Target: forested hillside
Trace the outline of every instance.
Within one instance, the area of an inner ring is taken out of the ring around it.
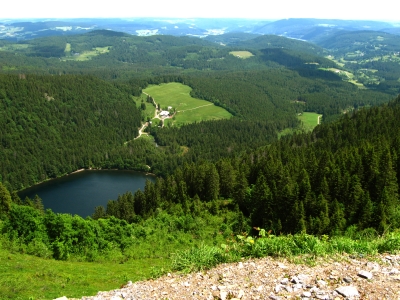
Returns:
[[[191,37],[158,36],[140,37],[107,30],[100,30],[77,36],[57,36],[18,42],[0,41],[0,253],[26,253],[46,258],[123,264],[131,260],[165,259],[169,261],[177,249],[222,244],[215,252],[218,262],[247,255],[283,254],[264,248],[255,254],[257,240],[280,241],[297,245],[306,240],[328,243],[341,236],[371,238],[384,234],[379,251],[398,250],[399,241],[387,242],[385,234],[400,227],[399,193],[400,175],[400,110],[398,53],[393,52],[397,41],[393,36],[357,33],[366,44],[342,46],[332,34],[323,46],[334,48],[327,49],[302,41],[274,36],[256,36],[249,34],[232,34],[206,39]],[[143,190],[128,192],[109,202],[107,207],[94,207],[92,219],[45,211],[39,197],[32,199],[19,199],[17,192],[34,184],[70,173],[82,168],[139,170],[159,175],[155,183],[147,182]],[[170,115],[162,119],[159,112],[169,106],[168,97],[185,112],[217,106],[229,119],[196,122],[215,118],[212,114],[175,125],[181,109],[168,108]],[[314,116],[313,132],[306,132],[300,118],[305,111]],[[168,86],[168,96],[159,101],[145,92],[164,93],[164,83],[179,82]],[[177,86],[183,87],[183,99],[173,94]],[[188,92],[202,104],[190,106],[185,101],[193,101]],[[359,45],[367,45],[364,59],[358,49]],[[342,33],[350,42],[356,33]],[[253,239],[252,234],[260,234],[260,239]],[[376,43],[388,39],[387,45]],[[11,290],[9,299],[18,292]]]
[[[8,126],[2,126],[2,137],[6,160],[1,174],[4,182],[17,189],[84,167],[110,167],[144,169],[146,164],[157,174],[169,174],[182,162],[192,163],[206,158],[215,162],[218,158],[238,156],[242,152],[262,146],[275,140],[281,130],[298,128],[300,124],[296,116],[304,111],[321,113],[325,122],[337,118],[342,114],[359,107],[376,105],[388,101],[396,91],[397,85],[387,81],[374,88],[379,90],[361,89],[345,81],[337,74],[325,70],[338,68],[335,62],[321,56],[324,50],[310,43],[276,36],[242,37],[233,48],[192,37],[155,36],[141,37],[105,30],[101,30],[75,36],[56,36],[20,42],[1,41],[0,62],[1,72],[16,75],[2,76],[1,94],[3,107],[15,107],[1,113],[7,115],[1,121]],[[143,118],[130,97],[138,97],[145,86],[164,82],[180,82],[192,87],[192,96],[209,101],[227,110],[236,117],[231,120],[187,125],[180,129],[151,127],[150,132],[162,148],[156,150],[150,141],[132,141]],[[45,150],[28,150],[21,146],[22,141],[31,141],[33,132],[54,142],[42,138],[28,148]],[[251,51],[252,57],[243,60],[229,53],[236,49]],[[43,111],[46,117],[40,119],[39,112]],[[92,76],[108,79],[107,83]],[[48,157],[44,163],[39,157]],[[15,163],[23,165],[13,169]],[[107,143],[100,136],[107,136]],[[42,77],[30,75],[42,73]],[[64,124],[60,128],[53,124]],[[49,130],[55,130],[55,134],[50,134]],[[219,137],[224,131],[224,139]],[[65,144],[64,139],[73,144]],[[24,162],[29,157],[36,157]]]
[[[132,100],[129,92],[94,77],[82,76],[40,76],[19,74],[21,75],[0,75],[0,161],[0,180],[10,188],[18,190],[49,178],[53,178],[79,169],[108,164],[115,167],[128,163],[129,159],[123,163],[109,155],[112,150],[137,136],[141,120],[141,114]]]
[[[318,127],[311,133],[295,135],[234,158],[225,158],[214,163],[207,161],[182,165],[171,175],[157,180],[154,184],[148,181],[143,191],[139,190],[133,194],[129,192],[109,202],[106,208],[96,207],[93,216],[94,220],[48,212],[44,213],[39,201],[21,201],[14,193],[10,194],[4,186],[0,183],[1,208],[0,212],[4,221],[2,229],[10,245],[39,256],[52,256],[59,259],[67,259],[71,256],[92,261],[107,253],[120,253],[118,257],[129,257],[133,248],[157,236],[166,248],[188,233],[207,239],[213,234],[204,228],[219,220],[219,231],[224,237],[259,227],[276,234],[305,232],[320,235],[338,236],[345,232],[363,231],[368,236],[398,228],[400,217],[398,192],[399,188],[400,96],[394,101],[379,107],[358,110],[353,115],[346,115],[339,121]],[[158,236],[163,232],[167,239]],[[219,235],[214,232],[213,239]]]
[[[399,224],[399,200],[398,196],[400,164],[399,156],[400,98],[390,104],[374,108],[357,110],[353,115],[345,115],[340,121],[318,127],[312,133],[296,135],[281,140],[270,145],[232,159],[223,159],[214,164],[206,161],[195,164],[186,164],[178,169],[174,174],[149,185],[144,192],[139,191],[134,195],[109,204],[105,213],[130,221],[133,215],[147,216],[152,215],[159,207],[166,209],[179,202],[185,208],[194,198],[209,202],[222,198],[234,198],[232,206],[238,205],[241,211],[250,218],[250,225],[267,229],[277,233],[294,233],[302,231],[315,234],[339,234],[351,225],[359,229],[373,228],[381,232],[390,227],[397,228]],[[104,212],[96,217],[105,217]]]

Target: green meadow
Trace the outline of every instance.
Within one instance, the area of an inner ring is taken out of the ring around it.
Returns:
[[[309,112],[303,112],[299,117],[299,118],[303,125],[303,127],[306,131],[310,131],[314,129],[319,123],[318,122],[318,118],[323,116],[320,114]]]
[[[251,52],[247,51],[232,51],[228,53],[230,53],[230,54],[243,59],[250,58],[250,57],[254,56]]]
[[[166,83],[168,84],[154,85],[150,86],[142,91],[153,97],[156,103],[160,105],[162,109],[167,109],[169,105],[177,112],[173,119],[166,122],[174,126],[179,126],[186,124],[202,121],[212,120],[227,119],[231,118],[232,116],[229,112],[222,108],[214,105],[214,104],[208,101],[197,99],[190,96],[191,87],[179,83]]]
[[[71,44],[70,43],[66,43],[66,46],[64,52],[69,53],[71,52]]]
[[[96,47],[89,51],[85,51],[81,53],[77,53],[73,55],[69,55],[69,56],[63,58],[62,61],[72,60],[77,61],[86,61],[91,59],[92,58],[101,54],[108,53],[109,51],[109,46],[105,46],[107,47]],[[64,52],[69,53],[70,53],[71,49],[71,45],[67,43]]]
[[[51,259],[45,259],[29,255],[8,252],[4,250],[0,250],[0,271],[2,275],[0,281],[0,299],[54,299],[62,296],[75,297],[94,295],[101,290],[109,290],[118,288],[129,280],[134,281],[142,280],[152,277],[153,268],[163,269],[169,260],[154,258],[144,258],[136,260],[130,260],[125,263],[107,261],[99,263],[66,261],[62,261]]]
[[[24,50],[30,47],[30,45],[26,44],[7,44],[1,47],[0,46],[0,51],[15,51]]]
[[[318,124],[318,119],[319,115],[322,119],[322,115],[316,113],[308,112],[304,112],[299,115],[298,114],[298,118],[302,123],[302,124],[301,128],[306,131],[312,131],[319,123]],[[282,136],[291,135],[297,132],[301,132],[301,129],[286,128],[278,133],[278,138],[281,138]]]

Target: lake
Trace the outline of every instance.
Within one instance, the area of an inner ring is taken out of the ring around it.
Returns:
[[[67,213],[80,215],[84,218],[93,214],[95,207],[101,205],[106,207],[108,200],[116,200],[118,196],[123,194],[129,190],[133,193],[139,189],[143,190],[147,179],[154,182],[156,177],[138,172],[130,171],[108,170],[87,170],[45,182],[22,191],[18,193],[22,200],[27,196],[32,199],[37,195],[42,199],[45,209],[49,208],[58,213]]]

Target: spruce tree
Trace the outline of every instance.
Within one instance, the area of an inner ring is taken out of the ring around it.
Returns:
[[[11,209],[11,207],[12,199],[10,194],[6,187],[0,182],[0,218],[6,217]]]

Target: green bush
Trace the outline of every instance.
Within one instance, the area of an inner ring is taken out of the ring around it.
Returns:
[[[44,258],[52,258],[53,256],[53,252],[49,249],[47,245],[40,240],[36,239],[34,239],[27,245],[26,249],[26,253],[32,255],[33,255]]]
[[[191,272],[207,269],[211,268],[221,263],[229,262],[235,259],[227,253],[226,253],[220,248],[213,246],[208,246],[203,244],[184,251],[180,251],[173,255],[172,260],[172,270],[176,271]]]
[[[396,253],[400,251],[400,231],[396,231],[386,235],[383,240],[378,246],[379,252],[385,252]]]

